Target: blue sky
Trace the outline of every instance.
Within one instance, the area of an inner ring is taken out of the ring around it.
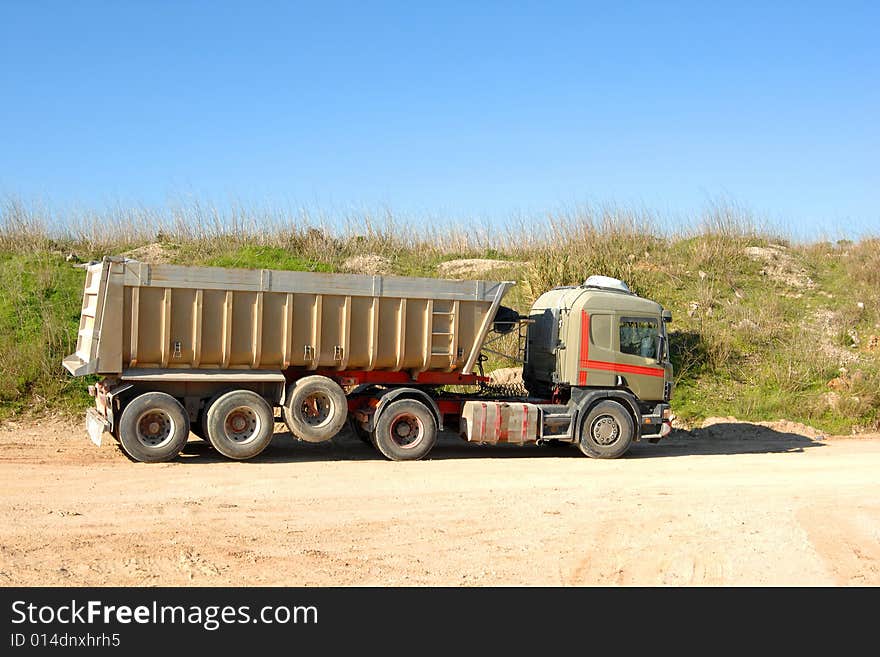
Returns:
[[[161,205],[182,197],[323,208],[329,212],[386,207],[409,216],[493,221],[588,203],[609,203],[650,208],[671,216],[692,214],[718,198],[733,200],[794,231],[834,233],[880,231],[880,3],[738,2],[505,2],[443,3],[79,2],[0,0],[0,192],[64,207],[121,204]]]

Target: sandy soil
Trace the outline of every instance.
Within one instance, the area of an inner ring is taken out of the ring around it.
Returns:
[[[880,585],[880,436],[822,440],[751,425],[744,431],[736,424],[675,434],[663,444],[637,444],[626,458],[615,461],[589,460],[572,448],[479,447],[445,436],[427,462],[389,463],[352,437],[337,437],[335,444],[305,445],[280,432],[270,449],[253,462],[227,462],[195,438],[177,462],[150,466],[129,462],[111,441],[94,448],[78,425],[50,419],[36,426],[8,424],[0,429],[0,585],[586,585],[595,584]]]

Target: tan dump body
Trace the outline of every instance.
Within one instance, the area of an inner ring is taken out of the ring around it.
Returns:
[[[502,297],[512,283],[393,277],[157,265],[118,258],[105,258],[101,263],[88,266],[76,352],[64,359],[64,366],[74,375],[96,374],[115,375],[128,370],[283,370],[289,368],[350,370],[471,372]]]

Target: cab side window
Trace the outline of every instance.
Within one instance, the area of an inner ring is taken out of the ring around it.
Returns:
[[[620,321],[619,329],[620,351],[624,353],[649,358],[656,358],[656,351],[658,343],[657,338],[659,334],[657,320],[649,318],[641,318],[623,317]]]

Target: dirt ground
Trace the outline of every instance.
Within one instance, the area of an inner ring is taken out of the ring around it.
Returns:
[[[637,444],[625,458],[614,461],[590,460],[573,448],[481,447],[444,435],[429,461],[389,463],[351,436],[338,437],[333,444],[301,445],[279,429],[271,448],[252,462],[228,462],[194,437],[178,462],[150,465],[128,462],[110,438],[100,449],[91,444],[78,424],[49,419],[37,425],[9,423],[0,428],[0,585],[670,585],[880,585],[880,436],[818,439],[755,425],[718,424],[691,432],[676,432],[661,445]]]

